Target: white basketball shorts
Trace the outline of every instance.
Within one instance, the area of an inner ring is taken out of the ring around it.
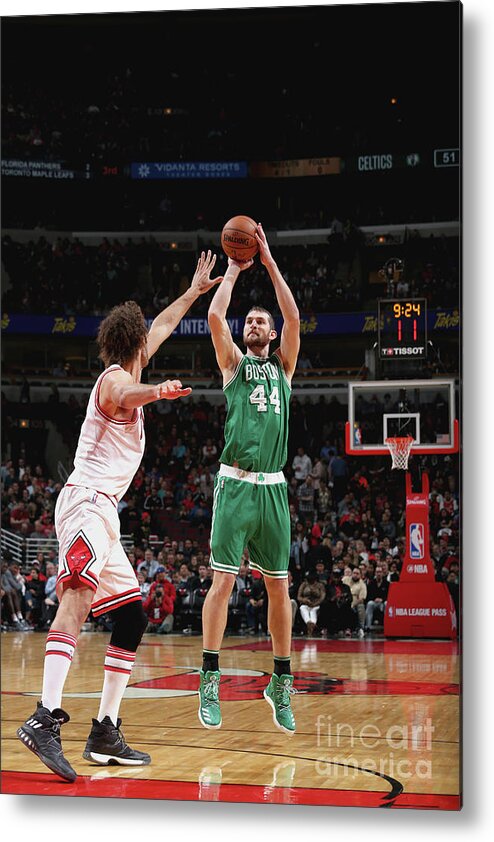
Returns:
[[[66,484],[60,493],[55,510],[55,525],[59,546],[59,561],[57,581],[57,594],[60,600],[65,588],[89,587],[95,592],[91,609],[95,617],[131,602],[142,600],[136,575],[120,542],[120,526],[116,499],[90,488]]]

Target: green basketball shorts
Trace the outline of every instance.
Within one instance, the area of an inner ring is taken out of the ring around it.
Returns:
[[[252,473],[222,465],[215,478],[210,544],[211,548],[210,561],[212,569],[237,575],[245,546],[249,549],[250,566],[268,577],[287,578],[290,550],[290,522],[287,489],[287,485],[282,472],[276,474]]]

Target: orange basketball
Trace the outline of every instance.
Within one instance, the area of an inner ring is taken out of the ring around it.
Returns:
[[[223,249],[227,256],[239,261],[246,261],[253,257],[258,251],[258,245],[255,237],[255,233],[257,229],[257,223],[250,217],[243,215],[239,215],[230,219],[223,228],[221,235],[221,244]]]

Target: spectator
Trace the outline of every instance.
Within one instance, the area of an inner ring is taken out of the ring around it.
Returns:
[[[199,589],[207,591],[211,587],[212,581],[210,571],[205,563],[200,563],[198,567],[198,571],[197,575],[193,577],[190,583],[190,587],[192,591]]]
[[[256,634],[259,628],[265,635],[267,632],[267,594],[262,577],[253,580],[250,597],[246,606],[246,612],[248,631],[252,635]]]
[[[45,577],[43,577],[44,581],[41,580],[38,565],[33,565],[28,576],[25,577],[25,585],[26,589],[25,593],[26,617],[26,621],[32,626],[41,624],[43,598],[44,596],[44,587]]]
[[[165,596],[163,588],[159,585],[152,594],[149,594],[143,605],[144,611],[148,619],[148,624],[146,630],[147,633],[152,633],[165,634],[169,632],[173,629],[173,604],[170,599]]]
[[[396,527],[394,523],[391,519],[390,511],[384,511],[380,525],[380,530],[382,535],[392,541],[396,538]]]
[[[147,599],[148,593],[149,595],[150,583],[146,579],[146,574],[143,569],[137,573],[137,578],[139,585],[141,595],[143,602]]]
[[[347,516],[346,514],[341,518],[339,526],[340,535],[345,539],[351,538],[354,534],[355,530],[358,526],[359,522],[359,518],[356,510],[352,509]]]
[[[38,570],[38,578],[42,583],[46,582],[46,576],[44,575],[45,565],[45,557],[43,552],[39,551],[36,556],[36,559],[32,562],[32,566]]]
[[[318,518],[324,520],[324,518],[330,511],[332,500],[330,491],[325,481],[321,479],[319,484],[319,488],[317,492],[315,504],[316,506]]]
[[[295,477],[300,484],[304,482],[312,469],[312,463],[310,457],[305,452],[304,447],[299,447],[296,455],[293,460],[292,465]]]
[[[361,577],[361,572],[357,566],[352,571],[351,577],[348,580],[345,576],[343,583],[349,586],[352,596],[351,608],[357,617],[358,633],[359,637],[364,637],[365,631],[365,602],[367,598],[367,588]]]
[[[388,583],[394,582],[398,582],[399,580],[398,563],[390,555],[389,566],[389,571],[386,577]]]
[[[327,469],[325,464],[320,457],[316,456],[314,461],[310,475],[313,480],[313,484],[316,491],[318,493],[322,482],[326,481],[327,475]]]
[[[185,613],[190,609],[192,588],[195,579],[190,569],[186,563],[182,563],[178,571],[175,571],[172,577],[172,583],[175,588],[176,597],[174,603],[174,621],[176,620],[183,629]]]
[[[203,462],[205,466],[210,466],[216,462],[217,456],[218,451],[216,446],[213,442],[211,438],[209,437],[206,442],[202,449],[202,456]]]
[[[326,598],[321,605],[318,619],[318,623],[323,636],[336,633],[345,632],[346,636],[351,636],[355,622],[353,613],[351,608],[352,596],[349,586],[343,582],[341,572],[337,567],[329,579],[326,591]]]
[[[459,603],[460,597],[460,590],[458,581],[454,571],[450,570],[446,578],[446,583],[454,604],[455,608],[456,615],[457,621],[457,628],[459,633],[460,627],[460,607]]]
[[[211,517],[211,513],[207,506],[204,498],[200,497],[196,505],[194,505],[191,511],[191,523],[196,526],[201,530],[210,525]]]
[[[42,608],[42,620],[43,624],[42,628],[46,630],[50,627],[56,614],[59,602],[56,592],[57,569],[52,562],[47,562],[46,569],[47,580],[45,584],[45,596]]]
[[[151,584],[148,596],[152,596],[157,589],[162,589],[166,598],[174,605],[176,597],[176,590],[174,585],[167,576],[165,567],[161,566],[156,570],[155,581]]]
[[[240,593],[245,590],[251,589],[253,582],[253,578],[250,572],[248,562],[244,561],[240,564],[238,575],[236,577],[234,586],[237,592]]]
[[[180,437],[177,437],[176,443],[172,449],[172,459],[175,461],[182,461],[186,454],[186,447]]]
[[[348,467],[346,461],[340,455],[335,455],[330,464],[330,478],[333,483],[333,495],[335,503],[338,503],[344,496],[347,489],[348,475]]]
[[[25,502],[21,500],[11,509],[10,516],[10,526],[13,531],[19,531],[22,524],[25,523],[29,523],[30,517],[28,508]]]
[[[154,485],[153,485],[150,492],[146,497],[144,501],[144,509],[151,512],[156,511],[162,510],[164,507],[162,496],[158,495],[158,488]]]
[[[315,565],[315,571],[317,580],[321,582],[326,586],[330,577],[328,569],[323,561],[317,561]]]
[[[292,574],[290,570],[288,572],[288,589],[290,601],[292,612],[292,628],[293,630],[298,609],[298,600],[297,602],[298,586],[296,582],[295,582]]]
[[[300,521],[295,524],[295,530],[292,536],[290,551],[290,559],[291,569],[294,570],[297,578],[305,571],[305,558],[309,550],[309,545],[305,533],[305,525]]]
[[[380,622],[384,623],[384,614],[388,592],[389,584],[383,575],[383,570],[381,566],[376,566],[375,577],[367,586],[367,602],[365,614],[365,629],[370,633],[377,614]]]
[[[299,487],[297,492],[299,505],[299,513],[302,519],[306,522],[309,520],[313,521],[314,515],[314,511],[315,491],[312,477],[311,475],[307,475],[304,482]]]
[[[337,506],[337,514],[340,519],[345,516],[349,514],[353,507],[354,501],[354,496],[352,492],[347,492],[340,500]]]
[[[300,612],[302,619],[306,625],[307,636],[312,637],[317,624],[319,608],[325,597],[326,591],[323,583],[318,580],[315,572],[310,572],[307,576],[306,580],[301,583],[298,590],[297,597]]]
[[[179,581],[181,587],[186,587],[190,589],[190,584],[194,577],[192,576],[191,571],[187,564],[185,562],[180,565],[179,571]]]
[[[3,561],[1,567],[1,581],[2,603],[4,603],[13,629],[19,631],[28,631],[28,626],[23,617],[21,610],[21,606],[22,588],[17,577],[19,570],[18,565],[12,562]]]
[[[447,490],[444,494],[444,498],[442,508],[451,517],[458,509],[458,504],[456,500],[452,495],[451,491]]]
[[[144,560],[137,565],[137,572],[145,572],[146,580],[150,583],[152,583],[160,565],[159,561],[154,557],[154,553],[152,549],[149,548],[144,551]]]
[[[213,499],[214,483],[214,476],[208,466],[205,466],[199,480],[199,488],[201,496],[208,502]]]

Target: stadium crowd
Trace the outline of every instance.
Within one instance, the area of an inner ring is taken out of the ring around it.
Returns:
[[[119,290],[120,300],[132,299],[138,302],[147,317],[153,317],[188,287],[195,267],[195,254],[170,252],[151,236],[138,241],[104,238],[99,246],[88,246],[77,238],[59,238],[52,244],[43,235],[24,244],[4,234],[2,241],[2,259],[6,275],[2,304],[3,312],[66,315],[105,315],[115,302],[115,289]],[[360,233],[348,222],[323,245],[280,247],[277,251],[280,268],[295,294],[299,308],[304,313],[353,311],[376,305],[376,296],[405,297],[426,297],[430,306],[436,306],[445,300],[458,305],[459,285],[457,263],[454,258],[456,242],[443,237],[411,240],[403,249],[407,270],[400,279],[388,289],[384,289],[385,281],[371,288],[361,272],[354,271],[355,259],[359,253],[364,261],[376,260],[363,245]],[[257,261],[249,273],[249,283],[236,285],[231,304],[232,316],[245,314],[252,304],[260,303],[278,313],[271,285],[267,284],[263,268]],[[203,296],[194,306],[194,315],[206,315],[210,296]],[[226,259],[220,251],[217,272],[225,271]]]
[[[288,462],[285,468],[291,517],[290,588],[295,633],[365,635],[382,619],[388,583],[398,579],[403,559],[405,518],[403,477],[390,470],[389,459],[372,459],[367,466],[341,454],[346,407],[323,397],[315,404],[292,399]],[[128,555],[138,577],[148,619],[148,632],[200,632],[202,604],[212,580],[208,543],[211,520],[214,479],[221,455],[225,407],[199,400],[146,407],[147,446],[144,460],[119,508],[122,535],[128,536]],[[24,548],[31,538],[54,538],[53,510],[62,484],[49,476],[45,464],[35,464],[25,446],[12,458],[3,458],[1,468],[2,529],[18,535]],[[2,629],[48,629],[56,611],[56,549],[47,552],[40,551],[31,564],[20,564],[4,549],[2,567]],[[457,605],[459,582],[459,510],[457,457],[418,457],[429,472],[431,487],[430,501],[431,553],[438,580],[446,581]],[[266,632],[267,596],[261,577],[250,571],[246,547],[230,602],[229,627],[232,632]],[[72,425],[75,438],[84,408],[73,399]],[[93,628],[110,629],[111,615],[89,620]]]

